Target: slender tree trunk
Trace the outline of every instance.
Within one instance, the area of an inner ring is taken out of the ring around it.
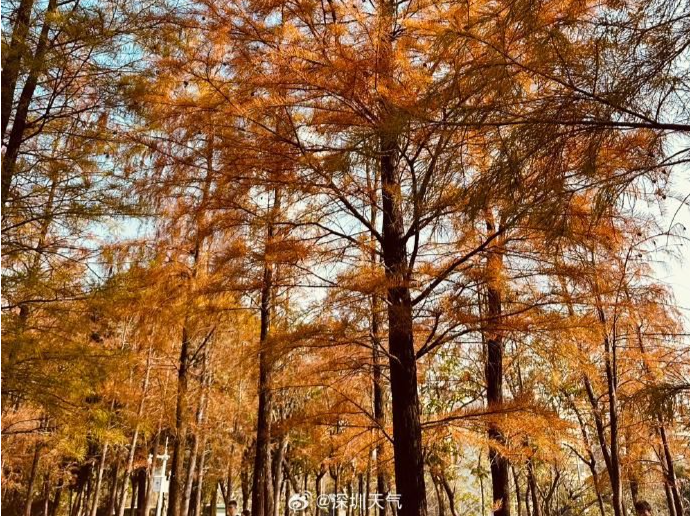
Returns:
[[[108,447],[109,446],[106,441],[103,445],[98,467],[96,481],[94,489],[94,495],[89,512],[90,516],[96,516],[97,511],[99,502],[100,493],[105,466]]]
[[[516,502],[517,516],[522,516],[522,507],[521,492],[518,472],[515,467],[511,464],[511,469],[512,471],[515,488]]]
[[[662,463],[662,468],[665,478],[665,492],[668,504],[670,516],[683,516],[682,500],[677,485],[672,457],[663,420],[661,414],[657,414],[658,424],[657,431],[661,439],[663,452]],[[645,371],[653,382],[646,359],[646,347],[643,339],[642,328],[642,322],[636,323],[636,333],[638,346],[644,360],[644,367]],[[630,293],[626,288],[625,292],[627,299],[630,300]],[[633,495],[633,503],[636,499]]]
[[[89,506],[88,503],[91,495],[92,483],[92,479],[93,467],[89,464],[87,471],[87,475],[85,481],[84,493],[83,494],[82,501],[77,512],[78,516],[88,515]]]
[[[299,484],[293,472],[288,458],[286,458],[283,463],[283,470],[286,478],[291,484],[291,486],[295,493],[298,493],[300,490]],[[305,483],[305,492],[307,488]]]
[[[110,516],[114,515],[117,496],[118,489],[117,491],[119,475],[120,460],[118,456],[112,469],[112,481],[108,505],[107,512],[106,516]]]
[[[624,516],[622,484],[620,470],[618,444],[618,413],[616,392],[617,388],[616,367],[616,345],[612,346],[607,334],[604,334],[605,362],[605,373],[607,381],[609,422],[610,426],[610,444],[607,443],[604,421],[601,414],[598,400],[595,394],[590,380],[586,373],[582,375],[584,386],[592,411],[597,436],[608,474],[612,490],[612,504],[615,516]],[[597,313],[602,329],[606,332],[606,320],[598,294],[598,287],[595,283],[593,290],[597,295]],[[575,315],[565,281],[561,278],[561,284],[566,297],[569,315]],[[581,420],[581,428],[584,429],[584,424]]]
[[[631,499],[633,506],[638,502],[639,496],[639,483],[636,477],[629,477],[629,485],[630,489]]]
[[[256,444],[252,493],[252,512],[254,516],[268,516],[268,489],[270,461],[270,436],[272,396],[270,390],[271,377],[270,370],[271,366],[267,349],[262,349],[259,354],[259,395]],[[261,324],[261,346],[265,347],[267,343],[269,299],[268,301],[270,287],[263,289],[262,295]],[[267,266],[264,272],[264,282],[269,281],[272,275]]]
[[[455,494],[449,483],[444,471],[441,471],[440,476],[442,484],[448,498],[449,502],[449,506],[452,516],[457,516],[457,512],[455,506]]]
[[[45,248],[47,237],[53,221],[55,195],[58,183],[57,179],[52,178],[50,182],[50,186],[44,210],[40,217],[40,228],[36,233],[36,240],[33,257],[26,273],[26,283],[29,284],[36,281],[41,268],[41,259],[45,252]],[[29,305],[25,303],[19,302],[19,334],[24,333],[30,313]],[[8,356],[7,362],[3,366],[5,374],[11,375],[17,357],[13,347]],[[48,425],[48,419],[41,416],[41,426]],[[5,182],[5,170],[3,169],[2,181]],[[6,197],[2,196],[2,202],[4,203]]]
[[[479,479],[480,489],[481,511],[481,515],[484,516],[486,503],[485,503],[484,480],[484,476],[481,472],[482,472],[482,452],[480,451],[478,458],[478,466],[477,471],[481,473],[478,474]]]
[[[33,501],[33,494],[35,481],[38,473],[38,467],[43,446],[40,442],[35,445],[33,458],[28,481],[27,484],[27,494],[24,509],[24,516],[31,516],[32,505]]]
[[[357,502],[358,512],[361,516],[366,512],[363,510],[366,506],[366,502],[363,508],[361,500],[366,500],[366,493],[364,477],[364,473],[359,473],[358,478],[358,498]]]
[[[282,435],[275,451],[273,474],[273,516],[279,516],[279,511],[281,490],[281,486],[283,479],[283,461],[287,444],[287,439]]]
[[[541,516],[541,505],[539,501],[537,486],[537,483],[534,471],[534,465],[533,461],[530,457],[527,461],[527,467],[528,483],[531,495],[532,507],[532,511],[533,516]]]
[[[387,480],[384,470],[384,449],[385,437],[383,429],[385,428],[384,387],[384,382],[381,355],[382,347],[380,331],[380,304],[378,295],[374,294],[371,297],[371,329],[372,351],[373,401],[373,408],[374,416],[377,426],[377,443],[374,449],[376,464],[376,485],[377,493],[385,497],[387,493]],[[376,250],[376,240],[372,235],[370,257],[372,264],[376,264],[378,260],[378,254]],[[377,211],[377,204],[373,199],[371,209],[370,223],[372,227],[376,227]],[[386,516],[387,504],[383,503],[378,512],[378,516]],[[376,178],[372,186],[374,190],[378,187]],[[367,512],[369,507],[367,504]]]
[[[57,516],[59,510],[61,499],[62,492],[64,487],[64,482],[61,481],[57,487],[51,504],[50,511],[50,516]]]
[[[347,502],[346,516],[352,516],[352,505],[348,502],[352,500],[353,490],[352,483],[349,479],[346,485],[346,492],[348,503]]]
[[[284,482],[284,489],[285,493],[284,502],[284,516],[290,516],[290,511],[289,502],[291,494],[291,483],[286,479]]]
[[[666,481],[664,483],[664,487],[667,504],[668,511],[670,516],[677,516],[676,513],[674,500],[671,492],[670,487]]]
[[[611,464],[610,477],[612,488],[612,502],[615,516],[625,516],[623,493],[623,485],[621,475],[618,430],[617,391],[611,370],[611,366],[607,364],[606,368],[607,372],[607,385],[609,393],[609,426],[610,444]],[[606,354],[610,353],[607,349]],[[607,358],[606,362],[610,362]]]
[[[684,514],[680,492],[678,488],[674,467],[674,464],[665,428],[663,424],[660,424],[658,428],[659,434],[661,438],[663,451],[666,465],[666,477],[668,486],[671,493],[674,504],[675,513],[679,516]]]
[[[370,516],[370,505],[368,501],[370,499],[371,487],[371,478],[372,456],[372,451],[371,449],[369,455],[368,453],[367,461],[366,478],[365,483],[366,489],[364,494],[365,498],[364,508],[365,506],[364,516]]]
[[[525,495],[525,511],[526,516],[531,516],[532,514],[530,503],[530,491],[529,480],[526,484],[525,489],[524,495]]]
[[[249,510],[249,503],[251,499],[251,484],[249,466],[249,459],[245,451],[245,459],[242,464],[240,471],[240,476],[242,496],[242,511]]]
[[[339,466],[329,466],[329,472],[332,479],[334,483],[333,486],[333,494],[336,498],[340,489],[340,482],[339,484],[340,477]],[[337,516],[338,511],[335,507],[331,507],[331,513],[333,516]]]
[[[228,461],[226,477],[226,486],[225,490],[227,498],[225,501],[226,512],[226,516],[229,516],[229,506],[228,502],[232,496],[233,490],[233,478],[234,470],[233,472],[234,460],[235,444],[231,443]],[[235,424],[233,425],[235,432],[237,429],[237,420],[235,420]]]
[[[588,455],[588,459],[586,463],[590,471],[599,509],[601,516],[605,516],[605,511],[603,499],[600,486],[599,475],[597,471],[597,461],[592,449],[586,425],[584,420],[574,401],[568,397],[573,411],[575,414],[579,424],[584,445]]]
[[[598,288],[595,284],[595,291],[597,295],[597,309],[598,317],[604,332],[603,340],[604,344],[604,364],[608,398],[609,432],[610,443],[609,447],[610,463],[609,474],[612,492],[612,505],[615,516],[625,516],[623,492],[623,484],[621,475],[619,441],[619,432],[617,390],[617,348],[615,338],[612,342],[607,333],[605,314],[598,296]]]
[[[50,495],[51,487],[50,476],[48,472],[45,475],[44,484],[43,505],[42,516],[49,516],[50,500]]]
[[[204,433],[200,447],[198,461],[199,465],[197,474],[195,504],[194,516],[203,516],[203,491],[205,471],[206,455],[206,437]]]
[[[440,516],[445,516],[445,505],[441,487],[439,486],[440,482],[437,475],[430,475],[434,486],[434,490],[436,495],[438,508],[437,515]]]
[[[203,356],[202,384],[196,417],[196,429],[193,434],[192,439],[192,445],[189,464],[188,465],[182,509],[182,516],[188,516],[192,495],[192,489],[196,472],[197,457],[199,452],[200,436],[205,415],[205,408],[207,396],[208,354],[208,349],[203,349]]]
[[[128,455],[126,467],[124,474],[125,481],[123,483],[122,490],[120,494],[118,509],[118,516],[124,516],[125,502],[127,487],[127,480],[131,477],[136,449],[141,420],[143,415],[148,388],[152,357],[152,347],[149,347],[146,365],[145,375],[142,384],[142,392],[137,411],[136,422]],[[132,493],[132,498],[134,497],[134,493]]]

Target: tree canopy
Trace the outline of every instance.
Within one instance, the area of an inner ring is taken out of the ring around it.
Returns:
[[[2,7],[2,509],[16,516],[199,516],[248,511],[254,516],[453,516],[684,515],[690,513],[690,351],[687,292],[665,280],[667,269],[684,265],[690,202],[690,6],[686,1],[584,0],[222,0],[11,0]]]

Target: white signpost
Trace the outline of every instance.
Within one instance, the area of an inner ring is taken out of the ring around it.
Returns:
[[[167,450],[168,441],[166,437],[165,448],[164,455],[157,455],[156,458],[162,460],[161,468],[158,471],[153,478],[153,491],[158,493],[158,496],[156,508],[156,516],[161,516],[162,509],[164,498],[164,494],[169,492],[169,479],[166,474],[166,468],[169,457]]]
[[[163,476],[157,474],[153,479],[153,492],[160,493],[168,493],[169,489],[169,480]]]

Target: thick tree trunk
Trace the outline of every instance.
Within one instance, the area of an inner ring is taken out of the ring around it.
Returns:
[[[86,500],[87,496],[85,493],[85,488],[87,488],[91,475],[92,468],[90,462],[81,466],[78,473],[77,482],[77,498],[71,510],[71,516],[81,516],[82,508],[85,508],[87,504]]]
[[[210,507],[210,516],[216,516],[217,512],[218,498],[218,481],[214,479],[211,483],[213,487],[211,492]]]
[[[272,403],[271,380],[272,361],[268,347],[268,339],[271,323],[273,296],[273,278],[274,266],[266,257],[264,266],[260,306],[260,327],[258,391],[259,397],[257,420],[257,431],[252,494],[252,516],[272,516],[270,509],[271,502],[270,495],[270,451]],[[276,188],[274,192],[274,200],[272,212],[267,228],[266,245],[270,244],[274,237],[274,220],[280,209],[280,191]]]
[[[187,396],[188,391],[190,350],[190,339],[186,325],[182,330],[182,342],[178,367],[177,397],[176,410],[176,435],[173,449],[172,462],[169,485],[167,516],[180,516],[181,509],[184,465],[184,458],[186,447],[188,425],[186,417],[188,403]]]
[[[45,63],[45,59],[48,48],[48,37],[52,26],[53,18],[57,10],[58,0],[49,0],[46,10],[45,17],[29,73],[21,93],[17,106],[14,119],[2,161],[2,169],[1,192],[3,207],[7,200],[15,170],[17,160],[27,124],[27,119],[30,105]]]
[[[268,498],[269,491],[268,489],[270,461],[270,437],[272,396],[270,391],[271,377],[271,366],[266,347],[269,323],[270,297],[270,282],[272,275],[271,266],[266,266],[264,272],[264,287],[262,291],[261,312],[261,339],[260,344],[262,348],[259,353],[259,398],[257,420],[257,431],[252,494],[252,516],[270,516],[267,511],[269,503]]]
[[[322,480],[325,475],[327,471],[325,466],[322,462],[319,472],[315,475],[315,495],[316,493],[315,499],[319,500],[319,498],[322,493]],[[317,506],[314,513],[318,516],[322,514],[322,509]]]
[[[135,516],[135,511],[138,494],[138,480],[135,473],[130,478],[131,487],[130,510],[129,516]]]
[[[390,368],[390,383],[393,419],[394,460],[397,493],[405,498],[399,513],[403,516],[427,516],[427,507],[421,434],[420,410],[417,386],[417,373],[413,334],[412,305],[410,290],[411,273],[409,266],[406,246],[407,240],[404,224],[401,183],[397,168],[398,127],[399,123],[393,108],[382,95],[380,101],[382,113],[378,129],[382,211],[382,248],[387,284]],[[378,3],[380,26],[377,78],[383,89],[394,81],[394,54],[393,43],[395,39],[397,3],[393,0],[382,0]]]
[[[413,336],[412,305],[409,286],[410,278],[401,200],[402,192],[396,169],[396,141],[394,136],[384,133],[381,138],[381,155],[383,239],[382,246],[387,283],[390,367],[390,382],[393,418],[393,433],[396,491],[406,498],[400,510],[401,516],[426,516],[427,509],[421,435],[420,410],[417,386],[417,370]]]
[[[1,101],[1,134],[2,141],[4,141],[12,107],[16,85],[19,75],[21,62],[24,54],[27,52],[26,43],[26,37],[28,33],[30,25],[31,12],[34,4],[34,0],[21,0],[14,14],[15,22],[13,27],[11,40],[6,52],[3,56],[2,65],[2,73],[1,82],[2,86]]]
[[[136,475],[137,482],[138,486],[137,493],[137,505],[136,503],[137,511],[136,516],[148,516],[146,511],[147,507],[147,473],[146,468],[142,467],[137,470]],[[135,516],[133,514],[129,516]]]
[[[501,328],[502,322],[502,295],[500,285],[500,278],[503,268],[503,251],[500,245],[490,246],[486,266],[487,302],[487,313],[488,319],[485,332],[486,352],[485,374],[487,391],[487,406],[489,411],[501,409],[503,404],[503,362],[504,342]],[[497,447],[490,445],[489,450],[490,469],[492,480],[493,509],[496,516],[510,516],[509,461],[500,452]],[[496,424],[490,422],[488,430],[489,441],[501,444],[505,443],[504,436]],[[487,229],[490,235],[497,230],[492,216],[488,215],[486,222]]]

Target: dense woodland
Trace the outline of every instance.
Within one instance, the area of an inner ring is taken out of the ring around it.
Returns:
[[[253,516],[513,516],[630,515],[646,500],[656,515],[690,515],[690,347],[687,311],[659,272],[683,262],[690,184],[690,3],[682,0],[9,0],[2,4],[2,505],[8,516],[145,516],[156,514],[155,474],[167,449],[170,480],[163,516],[209,516],[233,499]],[[303,492],[360,496],[399,494],[381,506],[297,509],[287,501]]]

